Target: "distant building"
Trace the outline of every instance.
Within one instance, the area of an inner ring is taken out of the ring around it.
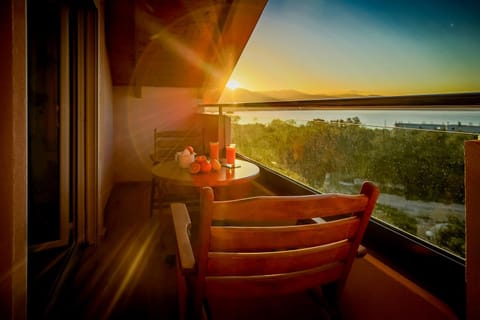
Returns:
[[[456,124],[444,123],[440,124],[426,123],[411,123],[395,122],[395,127],[401,128],[420,129],[431,130],[448,131],[452,131],[470,133],[476,134],[480,133],[480,125],[462,124],[460,121]]]

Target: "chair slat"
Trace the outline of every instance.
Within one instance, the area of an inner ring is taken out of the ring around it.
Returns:
[[[232,297],[243,297],[247,296],[251,297],[272,296],[292,293],[300,291],[308,287],[313,287],[334,281],[338,279],[344,271],[345,265],[341,263],[333,263],[335,264],[324,265],[318,268],[310,269],[297,272],[271,275],[251,276],[209,276],[205,278],[206,295],[209,297],[223,297],[227,296]]]
[[[355,216],[347,218],[341,219],[324,223],[288,226],[262,227],[211,226],[211,230],[210,251],[256,251],[279,250],[304,247],[310,247],[352,238],[355,235],[359,225],[359,219]]]
[[[337,261],[343,261],[347,256],[351,248],[351,241],[345,240],[330,244],[307,248],[283,251],[244,253],[246,252],[210,252],[208,256],[208,276],[231,276],[266,275],[293,272],[312,268]]]
[[[361,212],[365,209],[368,202],[368,197],[362,194],[358,195],[336,194],[325,194],[323,195],[289,196],[267,196],[219,202],[216,203],[212,213],[212,220],[222,220],[226,219],[230,220],[254,222],[259,221],[271,221],[292,219],[292,217],[299,219],[308,219],[318,217],[327,217],[341,214]],[[256,203],[253,206],[252,202]]]
[[[168,131],[162,131],[154,130],[154,150],[151,158],[155,161],[160,161],[173,160],[175,153],[183,150],[188,145],[192,145],[197,153],[203,153],[205,148],[204,143],[204,136],[202,130],[194,128],[190,130]]]

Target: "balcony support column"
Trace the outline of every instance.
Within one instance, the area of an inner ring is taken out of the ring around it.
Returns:
[[[480,141],[466,141],[464,146],[465,148],[465,206],[466,228],[466,298],[467,310],[466,308],[467,319],[480,319],[480,231],[480,195]]]

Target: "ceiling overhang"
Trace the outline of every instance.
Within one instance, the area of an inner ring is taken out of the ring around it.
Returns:
[[[208,102],[215,102],[219,97],[251,34],[255,27],[267,1],[239,0],[195,0],[185,1],[151,0],[111,0],[106,3],[107,38],[113,85],[132,85],[138,88],[145,86],[198,88],[200,96]]]

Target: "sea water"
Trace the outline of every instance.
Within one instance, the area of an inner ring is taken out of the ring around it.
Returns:
[[[402,110],[300,110],[296,111],[288,110],[265,111],[236,111],[230,115],[240,116],[238,124],[259,123],[267,124],[275,119],[284,120],[294,120],[296,124],[301,125],[305,124],[309,121],[316,119],[321,119],[326,121],[341,120],[357,117],[363,125],[377,127],[394,127],[396,123],[414,123],[437,124],[456,124],[480,126],[480,111],[470,110]]]

